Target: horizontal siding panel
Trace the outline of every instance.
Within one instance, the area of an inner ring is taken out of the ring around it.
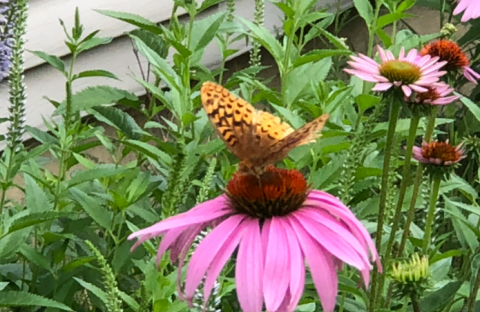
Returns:
[[[121,36],[112,41],[109,45],[101,46],[81,54],[77,59],[75,66],[76,72],[95,69],[101,69],[113,72],[120,80],[116,80],[101,78],[88,78],[77,80],[74,84],[74,92],[77,92],[89,86],[100,85],[109,85],[130,91],[140,95],[144,92],[140,85],[130,77],[135,76],[141,76],[140,70],[137,60],[132,51],[132,44],[129,38],[125,36]],[[55,108],[43,97],[47,97],[61,102],[65,96],[64,88],[65,78],[56,70],[46,64],[41,65],[36,66],[27,71],[25,81],[27,88],[26,121],[28,125],[44,129],[43,118],[49,118]],[[154,1],[137,0],[133,1],[119,1],[114,5],[109,1],[97,1],[98,3],[109,2],[111,6],[102,8],[116,11],[137,12],[149,18],[145,12],[135,11],[134,7],[140,3],[149,3],[150,19],[153,11],[159,16],[159,11],[169,15],[171,11],[171,0]],[[86,29],[90,31],[101,28],[103,36],[113,36],[134,28],[122,27],[118,25],[128,25],[124,23],[109,26],[106,30],[102,21],[113,20],[91,11],[93,1],[82,0],[90,5],[90,11],[100,20],[83,18],[86,14],[82,13],[81,17]],[[282,25],[280,18],[282,15],[278,8],[266,0],[265,5],[265,27],[271,32]],[[209,68],[218,68],[222,59],[215,40],[206,48],[202,63]],[[253,0],[237,0],[236,5],[236,15],[252,21],[254,11]],[[0,86],[0,99],[4,104],[0,105],[0,116],[8,116],[8,107],[5,102],[8,97],[8,86],[4,81]],[[42,14],[46,24],[50,25],[51,31],[55,28],[63,45],[62,29],[58,23],[58,18],[52,15]],[[71,16],[63,17],[65,22],[71,24],[75,5],[80,5],[80,1],[64,1],[70,3],[70,7],[63,7],[62,12]],[[234,43],[231,48],[239,50],[231,59],[250,50],[243,39]],[[31,3],[31,7],[38,3],[44,5],[48,4],[53,5],[60,3],[56,0],[38,0]],[[52,40],[52,47],[46,52],[54,54],[64,53],[60,46],[55,47]],[[226,9],[226,3],[221,3],[216,10],[211,10],[209,15]],[[7,123],[0,124],[0,133],[6,133]],[[33,46],[31,41],[28,49],[37,50],[45,50],[38,46]],[[143,68],[147,67],[147,61],[141,56],[140,62]],[[343,5],[349,5],[352,0],[344,0]],[[66,56],[64,60],[68,62],[70,57]],[[170,63],[172,53],[168,56]],[[29,38],[35,37],[30,33]],[[155,10],[157,6],[163,8]],[[24,138],[29,139],[27,133]],[[333,3],[337,0],[328,0]],[[320,5],[325,6],[322,0]],[[89,11],[84,8],[80,11]],[[41,44],[41,39],[36,43]],[[164,3],[163,7],[158,3]],[[37,32],[35,36],[41,36]],[[34,58],[30,54],[28,58]],[[4,147],[0,144],[0,149]],[[168,11],[165,7],[169,7]]]

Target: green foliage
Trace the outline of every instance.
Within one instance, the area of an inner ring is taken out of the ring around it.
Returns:
[[[238,161],[216,136],[200,104],[199,89],[204,81],[216,81],[243,98],[280,117],[296,129],[324,113],[331,115],[318,142],[296,148],[277,166],[302,170],[313,189],[321,189],[339,197],[380,241],[380,252],[385,260],[385,246],[394,247],[383,265],[384,273],[372,275],[378,289],[359,288],[360,274],[350,269],[339,270],[338,311],[374,311],[473,312],[480,304],[475,295],[479,288],[480,205],[479,198],[480,131],[479,86],[469,88],[460,73],[449,76],[449,81],[462,97],[457,103],[441,108],[437,119],[423,118],[415,135],[416,146],[430,130],[437,138],[457,144],[464,140],[468,156],[450,177],[440,185],[438,198],[431,199],[431,180],[421,169],[417,185],[407,184],[399,216],[396,220],[393,212],[399,200],[400,181],[408,181],[401,170],[406,161],[403,150],[411,122],[411,113],[406,110],[399,116],[396,128],[389,131],[388,108],[392,105],[388,99],[371,91],[371,85],[353,76],[348,82],[343,72],[347,57],[356,54],[338,34],[343,26],[352,21],[350,10],[331,12],[326,11],[313,0],[292,0],[273,2],[282,14],[282,26],[275,35],[264,25],[265,1],[255,0],[254,22],[241,18],[235,10],[235,1],[229,0],[222,12],[210,14],[208,9],[222,1],[208,0],[203,2],[175,0],[169,24],[159,24],[132,13],[101,10],[96,12],[136,27],[128,35],[132,41],[134,56],[145,59],[149,65],[140,64],[142,77],[132,77],[145,92],[142,98],[129,91],[105,85],[95,85],[73,92],[78,81],[95,77],[119,80],[115,74],[100,68],[77,72],[75,66],[78,55],[113,40],[98,37],[98,30],[86,35],[77,9],[71,30],[61,20],[72,62],[67,64],[58,56],[39,51],[30,51],[61,73],[65,79],[65,99],[47,99],[55,108],[54,119],[46,118],[42,129],[24,125],[23,38],[26,16],[26,1],[21,0],[17,11],[9,83],[9,116],[1,116],[0,122],[11,122],[8,135],[0,136],[7,144],[0,158],[0,308],[23,311],[151,311],[174,312],[192,311],[178,294],[177,276],[183,275],[168,254],[157,260],[158,238],[147,241],[131,253],[133,243],[127,239],[132,232],[188,210],[221,194],[237,168]],[[427,41],[446,35],[441,32],[420,36],[408,23],[410,9],[422,3],[446,14],[452,9],[445,0],[440,7],[438,1],[354,0],[355,14],[367,24],[368,39],[366,55],[373,56],[374,42],[380,42],[396,56],[401,48],[421,48]],[[397,298],[392,295],[391,264],[421,250],[423,245],[430,262],[429,289],[419,298]],[[234,260],[220,274],[209,302],[203,302],[201,285],[194,298],[194,309],[212,311],[240,311],[235,292]],[[478,68],[480,53],[478,46],[480,23],[477,19],[463,36],[455,39],[468,53],[471,68]],[[321,311],[321,305],[310,275],[307,271],[305,291],[296,311]],[[248,67],[234,72],[225,65],[237,52],[236,47],[246,40],[252,47]],[[205,66],[205,50],[216,43],[221,55],[220,68],[210,69]],[[270,54],[279,76],[278,84],[271,76],[267,77],[262,57]],[[21,139],[25,130],[39,145],[24,150]],[[181,250],[189,256],[210,231],[206,229],[195,238],[192,250]],[[108,157],[100,160],[91,155],[93,148],[104,150]],[[413,201],[412,224],[404,229],[408,208]],[[429,201],[433,203],[433,224],[426,220]],[[432,231],[432,240],[425,245],[425,227]],[[385,219],[378,220],[380,206],[385,208]],[[400,239],[405,232],[405,244],[399,249]],[[17,202],[9,192],[21,193]],[[410,174],[414,176],[417,163],[413,162]],[[384,234],[375,233],[380,223]],[[392,224],[400,225],[398,231],[392,231]],[[386,158],[390,163],[383,172]]]

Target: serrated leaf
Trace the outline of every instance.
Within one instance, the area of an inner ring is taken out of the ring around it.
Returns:
[[[31,306],[48,307],[62,310],[67,311],[75,311],[70,308],[62,303],[31,293],[16,291],[7,291],[1,293],[0,300],[0,306],[7,307],[22,307]]]
[[[17,252],[24,242],[30,231],[25,229],[24,230],[20,230],[9,234],[3,235],[0,239],[0,259],[6,259],[10,257]]]
[[[142,53],[157,71],[161,78],[166,81],[170,88],[176,89],[180,93],[182,91],[180,78],[170,64],[153,50],[149,47],[139,38],[135,36],[131,35],[130,36],[135,42],[138,48],[140,53]]]
[[[25,128],[28,133],[35,139],[41,143],[54,145],[58,145],[59,144],[58,139],[48,133],[37,128],[26,125]]]
[[[103,107],[99,106],[92,109],[91,112],[98,120],[103,122],[111,126],[120,131],[128,138],[137,140],[141,138],[143,131],[139,125],[136,122],[129,114],[115,107]]]
[[[78,188],[73,187],[69,189],[69,191],[72,197],[83,209],[94,221],[107,230],[111,230],[111,224],[113,216],[111,212],[105,209],[105,207],[101,205],[97,199],[87,194]]]
[[[133,25],[149,31],[158,35],[161,34],[161,31],[157,24],[141,16],[134,14],[125,12],[121,12],[105,10],[101,10],[97,9],[98,10],[94,10],[99,13],[110,17],[115,18]]]
[[[19,217],[12,222],[8,230],[8,234],[25,228],[31,226],[45,222],[58,219],[59,218],[72,216],[75,214],[71,212],[66,212],[44,211],[46,212],[31,213],[27,215]]]
[[[160,160],[163,164],[169,166],[167,165],[171,164],[171,159],[170,155],[162,151],[156,147],[144,142],[132,140],[125,140],[124,144],[138,151],[155,160]]]
[[[238,17],[252,32],[251,36],[257,41],[266,49],[267,49],[274,58],[280,67],[283,57],[283,51],[282,47],[277,39],[264,27],[260,27],[245,19]]]
[[[24,175],[25,185],[25,199],[27,207],[33,213],[45,211],[49,211],[53,209],[53,204],[44,191],[30,175],[26,174]]]
[[[89,291],[94,295],[100,299],[103,303],[107,303],[108,302],[107,297],[107,295],[103,290],[92,284],[75,277],[73,278],[82,286]]]
[[[194,22],[193,30],[189,48],[191,51],[195,51],[200,50],[204,48],[212,41],[221,25],[227,13],[218,13],[209,16],[201,20]]]
[[[129,170],[128,168],[124,167],[115,167],[111,166],[113,167],[101,168],[101,167],[88,170],[80,172],[74,175],[68,182],[69,188],[85,182],[90,181],[94,181],[95,179],[99,179],[107,177],[111,177],[125,172]]]
[[[114,74],[108,71],[104,70],[87,70],[89,71],[84,71],[79,73],[76,77],[75,79],[77,79],[89,77],[103,77],[110,78],[114,79],[119,80],[117,76]]]
[[[88,87],[76,93],[72,97],[72,113],[80,112],[98,106],[122,103],[122,101],[138,101],[138,98],[131,92],[108,86],[94,86],[92,87]],[[55,109],[54,115],[60,115],[65,113],[66,103],[64,100],[56,110]]]
[[[53,55],[51,55],[41,51],[28,51],[30,52],[48,63],[52,66],[57,69],[63,73],[65,73],[65,66],[64,62],[58,57]]]
[[[135,36],[144,42],[146,46],[147,46],[154,51],[162,58],[166,58],[168,54],[168,46],[167,44],[161,36],[152,33],[152,32],[141,29],[137,29],[132,31],[129,33]]]
[[[479,106],[466,97],[461,97],[460,99],[465,106],[467,106],[467,107],[477,120],[480,122],[480,110]],[[457,96],[461,96],[461,95],[455,92],[456,97]]]
[[[140,307],[140,306],[136,301],[136,300],[127,294],[121,291],[120,290],[118,294],[120,298],[120,299],[133,309],[133,311],[139,311]],[[169,312],[173,312],[170,308],[169,311]]]
[[[31,262],[40,267],[52,273],[52,269],[50,263],[50,259],[45,256],[37,251],[37,250],[26,244],[23,244],[20,249],[20,253],[30,262]]]

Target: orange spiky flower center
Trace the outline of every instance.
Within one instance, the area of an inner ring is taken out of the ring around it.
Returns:
[[[421,76],[421,68],[418,66],[409,62],[398,60],[390,60],[382,63],[379,69],[381,75],[388,79],[391,82],[401,82],[406,85],[413,83],[419,80]]]
[[[449,163],[453,163],[457,162],[462,158],[462,154],[457,147],[451,145],[447,142],[430,142],[422,146],[422,156],[427,159],[438,159],[442,161],[442,164]]]
[[[252,174],[247,174],[240,172],[235,173],[233,177],[227,185],[226,192],[234,209],[240,213],[249,215],[256,218],[263,219],[270,218],[274,216],[284,216],[300,208],[307,196],[309,188],[303,175],[299,171],[282,169],[270,166],[258,177]]]
[[[428,91],[426,92],[420,93],[416,93],[416,102],[419,103],[431,103],[436,100],[440,98],[441,96],[435,88],[427,87]]]
[[[423,56],[428,54],[433,57],[439,57],[439,61],[446,61],[447,63],[444,68],[447,70],[456,70],[464,67],[469,65],[469,59],[456,42],[450,40],[442,39],[429,44],[423,47],[421,51],[421,55]]]

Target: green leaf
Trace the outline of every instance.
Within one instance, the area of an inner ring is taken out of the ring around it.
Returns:
[[[103,303],[107,303],[108,302],[107,298],[108,296],[103,290],[92,284],[84,281],[78,278],[74,277],[73,277],[79,284],[89,291],[94,295],[100,299]]]
[[[414,17],[414,15],[410,14],[401,13],[397,12],[393,12],[382,16],[378,18],[377,23],[377,29],[380,29],[396,21],[407,18]]]
[[[20,249],[20,253],[30,262],[52,273],[52,268],[50,264],[51,259],[38,252],[37,250],[30,246],[26,244],[23,244]]]
[[[353,0],[354,4],[359,14],[366,23],[368,25],[370,25],[374,19],[373,8],[369,1],[370,0]]]
[[[347,56],[352,54],[353,53],[349,50],[330,50],[324,49],[326,50],[312,50],[306,53],[300,57],[294,62],[293,67],[298,67],[307,63],[315,62],[321,60],[325,58],[334,56],[343,55]]]
[[[460,99],[465,106],[467,106],[467,107],[477,120],[480,122],[480,109],[477,104],[476,104],[466,97],[461,97]],[[453,93],[457,96],[461,96],[461,95],[455,92]]]
[[[4,235],[0,238],[0,259],[6,259],[14,255],[20,248],[31,231],[25,229],[24,230],[16,231],[12,233]]]
[[[67,217],[74,215],[74,213],[70,212],[66,212],[44,211],[46,212],[31,213],[27,215],[19,217],[13,221],[8,230],[8,233],[12,233],[30,226],[58,219],[58,218]]]
[[[264,27],[260,27],[245,19],[238,17],[252,32],[251,36],[257,41],[266,49],[270,52],[270,53],[275,59],[278,65],[281,66],[283,58],[284,53],[282,47],[277,39]]]
[[[31,293],[18,291],[8,291],[4,292],[1,292],[0,301],[0,306],[5,307],[22,307],[31,306],[46,307],[68,311],[75,311],[70,308],[62,303]]]
[[[152,32],[141,29],[137,29],[132,31],[129,33],[138,38],[144,42],[146,46],[147,46],[154,51],[162,58],[166,58],[168,54],[168,46],[167,44],[162,37],[153,33]]]
[[[129,35],[133,39],[139,50],[147,59],[157,70],[160,77],[168,84],[170,88],[173,88],[180,92],[182,91],[180,78],[170,64],[153,50],[149,47],[139,38],[133,35]]]
[[[30,175],[26,174],[24,175],[25,185],[25,198],[26,204],[29,210],[34,213],[38,212],[49,211],[53,209],[53,204],[44,191]]]
[[[64,62],[58,57],[53,55],[51,55],[41,51],[28,51],[30,52],[48,63],[52,66],[57,69],[63,73],[65,73],[65,66]]]
[[[112,177],[116,175],[120,174],[129,170],[128,168],[122,167],[113,167],[113,165],[105,168],[100,167],[93,169],[80,172],[74,175],[68,182],[69,188],[74,186],[88,181],[93,182],[94,180],[108,177]]]
[[[156,147],[144,142],[132,140],[126,140],[128,141],[124,141],[124,144],[146,155],[146,156],[158,161],[162,162],[165,166],[167,166],[171,163],[171,159],[170,155],[161,150]]]
[[[37,128],[26,125],[25,128],[28,133],[35,139],[41,143],[46,144],[57,145],[59,144],[58,139],[48,133]]]
[[[141,16],[134,14],[130,13],[113,11],[96,9],[95,11],[99,13],[110,17],[115,18],[146,30],[158,35],[162,33],[160,29],[157,24]]]
[[[94,37],[94,38],[89,39],[79,44],[77,48],[77,53],[80,53],[91,49],[100,45],[108,44],[114,39],[110,37],[98,38]]]
[[[189,48],[191,51],[195,51],[200,50],[204,48],[212,41],[221,25],[227,13],[220,13],[211,15],[201,20],[194,22],[193,30]]]
[[[462,285],[464,281],[454,281],[456,282],[451,282],[446,285],[440,289],[428,295],[420,301],[421,312],[434,312],[440,309],[445,307],[453,298]],[[411,306],[406,310],[409,312],[413,312],[413,308]]]
[[[120,290],[118,294],[120,298],[123,302],[124,302],[129,306],[131,307],[133,311],[138,311],[140,310],[140,306],[136,301],[136,300],[127,294],[121,291]],[[168,312],[173,312],[170,308]]]
[[[117,108],[112,106],[106,107],[99,106],[92,109],[91,112],[98,120],[103,122],[111,126],[120,131],[128,138],[137,140],[141,138],[143,131],[131,115]]]
[[[108,71],[104,70],[90,70],[81,72],[77,75],[76,75],[75,79],[77,79],[89,77],[103,77],[110,78],[114,79],[119,80],[117,76],[114,74]]]
[[[105,209],[103,205],[100,204],[98,198],[90,196],[81,190],[74,187],[69,189],[69,191],[73,198],[84,210],[94,221],[107,230],[111,230],[111,225],[113,216],[111,212]]]
[[[138,98],[131,92],[108,86],[94,86],[92,87],[88,87],[74,94],[72,98],[72,113],[80,112],[98,106],[121,103],[124,101],[138,101]],[[55,109],[54,115],[60,115],[65,113],[66,103],[64,100],[56,110]]]

